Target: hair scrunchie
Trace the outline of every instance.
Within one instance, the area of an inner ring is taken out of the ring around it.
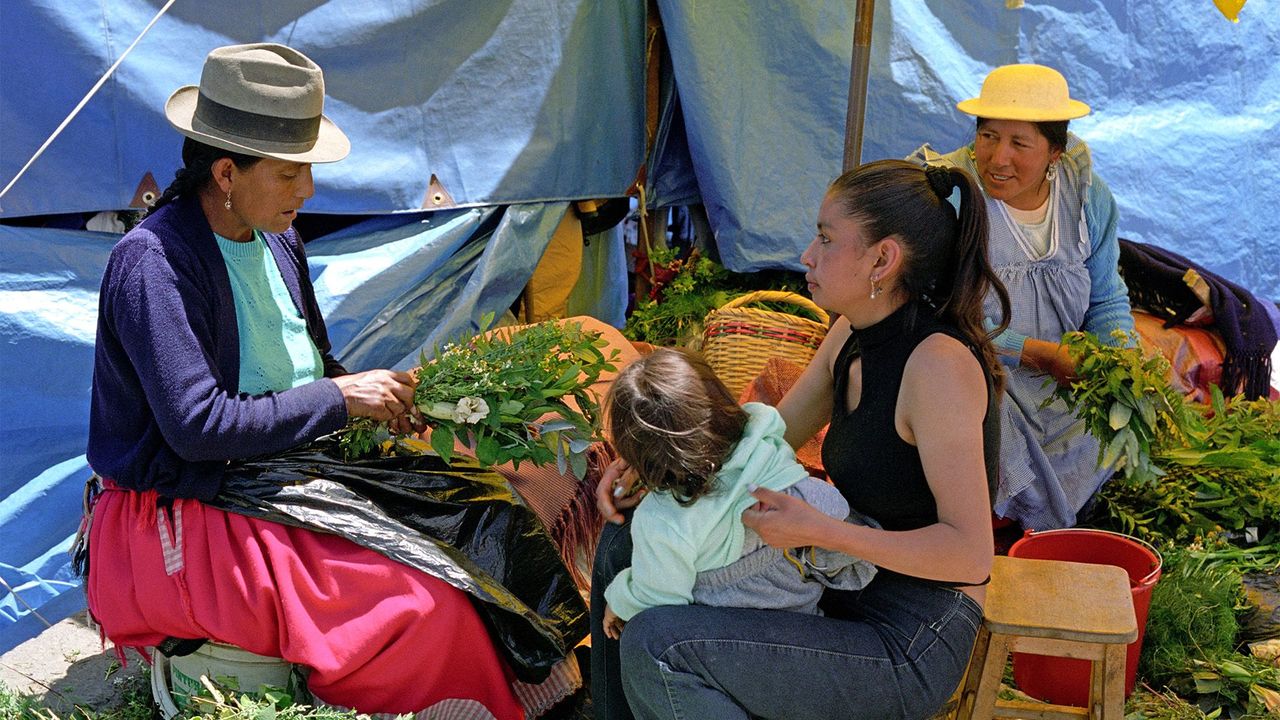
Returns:
[[[949,199],[952,193],[954,186],[953,178],[950,169],[940,166],[928,166],[925,170],[926,177],[932,189],[941,199],[945,200]]]

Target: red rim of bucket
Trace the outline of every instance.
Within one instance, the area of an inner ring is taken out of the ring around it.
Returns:
[[[1140,538],[1113,531],[1089,528],[1063,528],[1040,531],[1032,530],[1025,531],[1023,539],[1052,534],[1068,534],[1077,533],[1106,534],[1133,541],[1142,545],[1156,557],[1156,563],[1150,572],[1137,582],[1137,586],[1143,586],[1149,583],[1162,572],[1163,564],[1162,554],[1150,543]]]

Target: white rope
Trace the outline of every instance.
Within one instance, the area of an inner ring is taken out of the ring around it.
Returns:
[[[0,585],[7,589],[14,598],[26,608],[47,627],[52,627],[52,624],[47,620],[33,607],[13,588],[0,576]]]
[[[69,124],[120,65],[128,54],[134,49],[142,38],[169,8],[177,1],[169,0],[164,5],[129,46],[84,97],[5,187],[0,192],[0,199],[8,192]]]

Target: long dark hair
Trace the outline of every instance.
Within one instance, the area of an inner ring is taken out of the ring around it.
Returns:
[[[974,179],[961,168],[924,167],[902,160],[882,160],[862,165],[843,174],[829,186],[828,195],[837,201],[846,216],[862,224],[874,241],[897,235],[904,252],[899,284],[909,301],[921,301],[933,308],[939,317],[955,325],[976,348],[999,390],[1003,385],[1003,373],[990,339],[1007,327],[1010,314],[1009,294],[990,266],[988,255],[988,223],[985,201]],[[997,294],[1002,314],[997,327],[989,334],[984,327],[983,300],[991,289]],[[958,212],[948,200],[955,188],[961,193]]]
[[[742,435],[749,416],[702,358],[680,349],[660,348],[627,365],[612,382],[605,401],[605,411],[611,440],[620,457],[632,467],[641,483],[650,490],[670,493],[682,505],[690,504],[713,489],[716,474]]]
[[[264,158],[221,149],[187,137],[184,141],[182,151],[183,167],[178,169],[172,182],[148,209],[146,215],[153,213],[179,196],[195,195],[208,183],[212,181],[211,170],[212,164],[222,157],[230,158],[239,170],[247,170]]]

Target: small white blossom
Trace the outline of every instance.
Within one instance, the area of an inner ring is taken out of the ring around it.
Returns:
[[[489,416],[489,407],[483,398],[467,396],[459,400],[452,416],[453,421],[457,423],[475,424]]]

